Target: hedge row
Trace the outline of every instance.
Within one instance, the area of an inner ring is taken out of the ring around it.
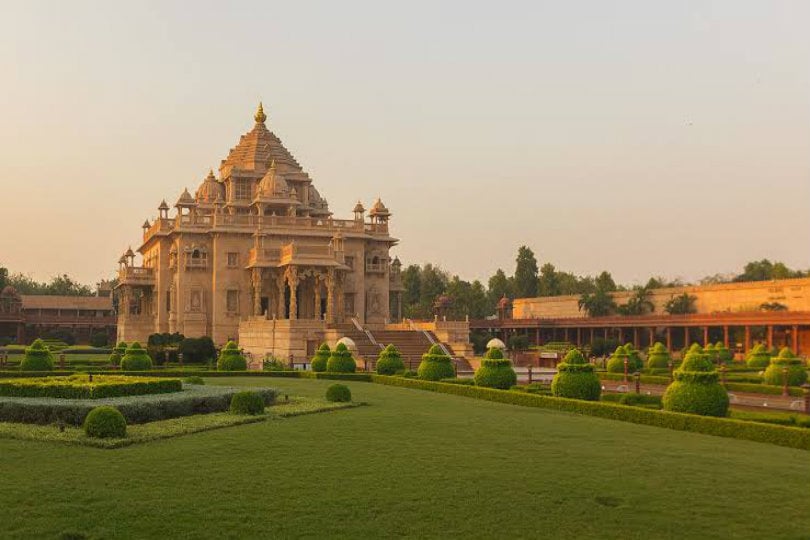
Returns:
[[[352,373],[321,373],[309,371],[292,370],[284,371],[259,371],[227,372],[191,369],[187,370],[164,370],[142,371],[119,371],[109,372],[87,371],[95,376],[114,375],[150,377],[158,377],[162,378],[169,377],[180,378],[192,375],[202,377],[279,377],[302,378],[336,380],[347,380],[367,382],[371,382],[371,374],[366,372]],[[76,375],[75,371],[24,372],[18,371],[0,371],[0,379],[9,378],[20,378],[66,376]]]
[[[770,395],[781,395],[782,391],[782,387],[772,386],[755,383],[749,383],[727,382],[725,385],[728,391]],[[640,382],[646,384],[662,385],[667,386],[671,382],[669,377],[665,377],[641,375]],[[623,374],[619,374],[602,372],[598,372],[600,380],[623,381]],[[799,387],[789,387],[789,392],[790,396],[799,397],[803,396],[803,390]],[[633,384],[635,379],[631,376],[628,376],[629,384]]]
[[[668,385],[671,382],[669,376],[642,375],[640,377],[640,382],[646,384]],[[601,380],[620,381],[624,381],[624,374],[622,373],[596,372]],[[635,380],[632,374],[628,374],[628,379],[632,384]]]
[[[116,375],[96,375],[91,382],[87,375],[73,375],[69,377],[47,377],[10,379],[6,381],[0,380],[0,396],[19,397],[43,397],[73,399],[98,399],[114,397],[178,392],[182,390],[182,382],[178,379],[174,379],[147,377],[132,377]]]
[[[136,424],[192,415],[228,411],[232,396],[244,389],[216,386],[205,386],[191,385],[181,392],[148,396],[133,396],[92,400],[74,400],[51,398],[22,398],[0,397],[0,422],[9,422],[39,424],[49,424],[61,421],[71,425],[81,426],[88,413],[93,409],[101,405],[113,406],[122,413],[128,424]],[[252,388],[251,390],[260,393],[268,406],[274,402],[278,391],[270,388]]]
[[[516,405],[544,408],[627,422],[731,438],[774,444],[787,447],[810,450],[810,432],[806,429],[741,421],[725,418],[707,417],[627,406],[610,403],[558,398],[520,392],[516,392],[388,376],[372,375],[372,381],[376,383],[457,395]]]

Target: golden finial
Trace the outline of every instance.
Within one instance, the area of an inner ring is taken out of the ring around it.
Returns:
[[[266,120],[267,117],[263,110],[263,105],[261,101],[259,102],[258,108],[254,116],[256,123],[260,123],[263,124]]]
[[[270,165],[270,169],[274,171],[275,171],[276,166],[275,163],[275,159],[272,159]]]

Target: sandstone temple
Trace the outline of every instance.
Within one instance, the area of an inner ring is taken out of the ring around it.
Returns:
[[[389,253],[398,241],[389,232],[390,211],[379,198],[367,210],[360,201],[354,206],[352,219],[336,219],[311,178],[268,126],[261,103],[254,117],[255,123],[221,163],[216,175],[212,170],[193,194],[185,189],[174,204],[173,216],[165,199],[158,207],[157,219],[144,221],[142,242],[136,250],[128,249],[119,260],[118,340],[145,341],[151,333],[177,332],[189,337],[210,336],[218,345],[234,338],[247,351],[260,356],[269,354],[286,359],[309,357],[320,342],[352,337],[361,354],[372,355],[384,344],[391,343],[423,352],[434,340],[466,351],[468,326],[452,328],[437,320],[427,327],[401,321],[401,293],[400,262]],[[136,266],[136,251],[143,262]]]

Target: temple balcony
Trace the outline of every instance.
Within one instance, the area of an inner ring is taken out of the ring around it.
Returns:
[[[154,286],[155,284],[155,277],[153,268],[147,267],[140,267],[126,266],[119,269],[118,277],[119,281],[119,285]]]
[[[248,260],[247,267],[262,266],[277,266],[281,257],[279,248],[250,248],[248,256]]]

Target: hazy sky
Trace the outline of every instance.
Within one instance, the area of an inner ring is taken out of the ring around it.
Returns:
[[[513,271],[516,248],[523,243],[559,268],[583,274],[609,269],[620,282],[633,283],[652,274],[690,279],[738,269],[745,261],[766,257],[810,268],[810,6],[806,1],[436,2],[66,2],[0,1],[0,264],[43,280],[64,271],[88,283],[114,274],[118,257],[130,245],[137,247],[143,219],[154,217],[161,198],[173,204],[184,187],[193,190],[250,128],[257,100],[263,99],[269,125],[308,171],[337,217],[346,218],[358,197],[368,205],[380,194],[393,213],[392,229],[402,242],[394,251],[406,263],[434,262],[468,279],[488,277],[498,266]]]

